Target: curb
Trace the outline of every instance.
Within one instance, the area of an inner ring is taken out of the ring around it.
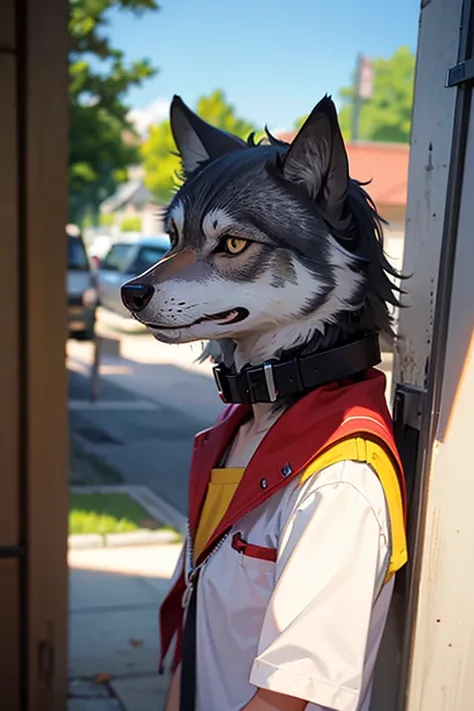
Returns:
[[[105,534],[89,534],[69,535],[68,540],[68,548],[81,549],[146,545],[163,545],[181,542],[182,538],[186,532],[186,517],[165,501],[145,486],[117,485],[113,486],[70,486],[71,493],[95,494],[99,493],[124,493],[131,497],[149,513],[150,517],[175,530],[160,529],[155,531],[145,530],[137,530],[123,533]]]
[[[159,529],[155,531],[141,530],[112,534],[84,534],[72,535],[68,537],[68,547],[72,549],[87,549],[94,548],[135,546],[150,545],[161,545],[177,543],[181,541],[179,534],[166,530]]]

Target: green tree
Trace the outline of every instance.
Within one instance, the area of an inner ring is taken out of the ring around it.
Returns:
[[[303,124],[306,120],[308,118],[309,114],[306,114],[295,121],[294,127],[296,131],[299,131]]]
[[[178,181],[178,176],[180,169],[180,160],[176,154],[177,150],[171,131],[169,119],[159,124],[151,126],[148,138],[143,144],[141,149],[145,176],[145,183],[148,188],[156,197],[160,204],[166,204],[169,200],[173,190]]]
[[[148,187],[162,204],[166,204],[169,200],[174,189],[179,181],[180,162],[177,154],[177,150],[171,131],[169,121],[165,121],[157,125],[151,127],[148,139],[144,143],[142,147],[142,155],[144,160],[145,182]],[[235,107],[227,101],[225,94],[222,90],[218,89],[209,95],[200,97],[196,105],[196,112],[205,120],[217,127],[245,139],[255,130],[254,126],[249,122],[237,116]]]
[[[122,232],[137,232],[141,231],[142,227],[142,219],[138,216],[129,216],[122,219],[120,227]]]
[[[255,128],[250,122],[236,116],[236,110],[234,106],[227,102],[225,94],[221,89],[216,89],[208,96],[203,96],[198,99],[196,107],[196,113],[209,123],[219,128],[235,135],[241,138],[246,139]]]
[[[70,36],[69,91],[70,134],[69,141],[69,220],[79,223],[85,214],[97,214],[98,204],[115,190],[118,184],[127,179],[126,167],[139,161],[139,144],[133,128],[126,118],[130,107],[124,102],[124,96],[130,87],[139,85],[156,72],[147,59],[126,63],[122,51],[112,46],[104,31],[107,26],[107,13],[113,7],[140,15],[147,11],[155,11],[159,8],[155,0],[69,0],[70,10],[69,32]]]
[[[409,143],[410,137],[415,65],[415,56],[408,47],[401,46],[390,59],[375,59],[373,63],[374,71],[374,85],[372,98],[363,101],[360,112],[359,127],[359,139],[384,142]],[[340,126],[345,140],[352,140],[352,120],[354,87],[346,87],[340,90],[340,95],[343,101],[343,106],[339,113]],[[296,121],[295,128],[299,129],[306,118],[305,116]]]
[[[99,224],[100,226],[109,227],[114,225],[115,223],[115,215],[112,213],[101,213],[99,216]]]

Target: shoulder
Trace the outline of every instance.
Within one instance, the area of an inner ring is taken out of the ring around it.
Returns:
[[[305,481],[292,484],[292,490],[282,511],[279,541],[279,570],[283,570],[291,560],[318,560],[318,574],[323,580],[337,574],[344,569],[344,575],[356,576],[361,570],[369,585],[370,580],[379,589],[382,585],[389,567],[392,547],[392,539],[389,513],[386,505],[384,491],[376,473],[368,463],[349,460],[344,460],[330,465]]]
[[[287,492],[285,504],[286,514],[284,518],[288,518],[299,510],[306,510],[311,509],[316,516],[319,509],[331,507],[336,515],[337,511],[344,517],[358,515],[362,517],[368,513],[372,514],[377,521],[382,534],[389,539],[389,517],[384,489],[376,472],[368,463],[349,460],[337,461],[307,478],[305,471],[292,483]]]

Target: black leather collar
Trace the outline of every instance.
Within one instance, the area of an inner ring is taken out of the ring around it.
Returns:
[[[333,381],[351,377],[381,363],[381,357],[378,334],[371,334],[345,345],[311,355],[303,356],[286,361],[269,361],[258,367],[246,366],[238,373],[221,364],[214,367],[214,375],[221,399],[226,403],[252,404],[257,403],[273,403],[283,399],[313,390],[317,387]]]

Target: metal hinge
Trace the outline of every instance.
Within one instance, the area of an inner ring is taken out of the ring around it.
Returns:
[[[393,409],[393,418],[395,422],[403,426],[411,427],[419,432],[421,427],[421,421],[423,410],[423,404],[426,393],[425,389],[410,385],[404,384],[398,384],[395,393]]]
[[[445,84],[446,88],[454,87],[463,84],[474,82],[474,59],[470,59],[459,63],[447,71],[446,80]]]
[[[49,689],[53,688],[54,672],[54,646],[49,642],[43,640],[39,642],[38,649],[38,666],[40,682],[43,686]]]
[[[462,11],[462,16],[460,26],[460,34],[457,64],[447,70],[445,87],[447,88],[474,83],[474,58],[472,57],[473,49],[474,23],[474,3],[470,0],[464,0]]]

